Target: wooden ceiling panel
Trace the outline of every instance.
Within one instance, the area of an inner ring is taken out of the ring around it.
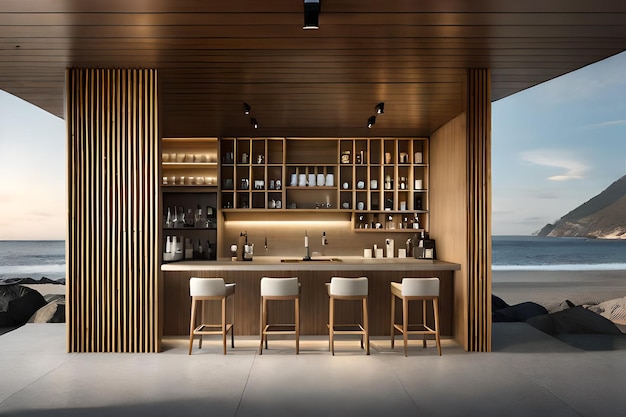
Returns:
[[[492,99],[498,99],[626,50],[626,3],[609,0],[492,0],[420,2],[412,0],[387,0],[381,3],[352,0],[321,0],[320,30],[303,31],[303,0],[235,0],[228,2],[199,2],[195,0],[161,0],[139,1],[117,0],[4,0],[0,12],[0,87],[60,117],[64,114],[64,74],[66,67],[120,68],[159,68],[164,136],[206,135],[213,136],[259,135],[264,136],[405,136],[428,135],[463,110],[465,75],[468,68],[490,68],[492,73]],[[250,103],[261,127],[255,131],[241,111],[243,101]],[[371,130],[364,126],[379,101],[385,101],[385,110]]]

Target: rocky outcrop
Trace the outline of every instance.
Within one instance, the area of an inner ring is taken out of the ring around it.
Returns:
[[[567,214],[553,224],[548,224],[535,234],[539,236],[558,237],[579,237],[613,239],[626,239],[626,175],[612,184],[599,194]]]

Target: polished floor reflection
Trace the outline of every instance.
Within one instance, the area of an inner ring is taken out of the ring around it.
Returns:
[[[258,340],[254,338],[236,338],[236,347],[225,356],[221,354],[221,342],[208,341],[200,352],[195,344],[193,356],[188,356],[185,339],[170,339],[161,354],[65,354],[65,330],[63,325],[31,324],[0,337],[0,415],[5,416],[210,416],[388,416],[528,416],[607,416],[626,409],[626,346],[614,338],[612,344],[594,342],[593,336],[583,338],[587,343],[577,347],[546,335],[522,323],[495,325],[493,353],[467,353],[450,341],[443,342],[443,356],[438,356],[433,340],[425,351],[414,341],[406,359],[400,347],[390,350],[388,340],[373,339],[371,355],[366,357],[354,340],[338,342],[334,358],[328,351],[327,339],[302,337],[300,355],[295,356],[293,340],[270,341],[270,349],[261,356],[257,354]]]

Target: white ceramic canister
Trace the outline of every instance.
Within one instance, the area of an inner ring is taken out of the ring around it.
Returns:
[[[323,186],[325,183],[325,176],[323,173],[319,173],[318,172],[316,181],[318,186]]]

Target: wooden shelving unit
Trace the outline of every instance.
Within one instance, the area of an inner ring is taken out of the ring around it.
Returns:
[[[397,232],[405,231],[428,230],[428,192],[429,174],[427,138],[372,139],[368,138],[347,139],[329,138],[231,138],[220,140],[221,167],[220,172],[220,206],[226,214],[248,210],[252,213],[258,210],[306,212],[310,210],[330,210],[352,214],[354,231],[367,232],[393,229]]]

